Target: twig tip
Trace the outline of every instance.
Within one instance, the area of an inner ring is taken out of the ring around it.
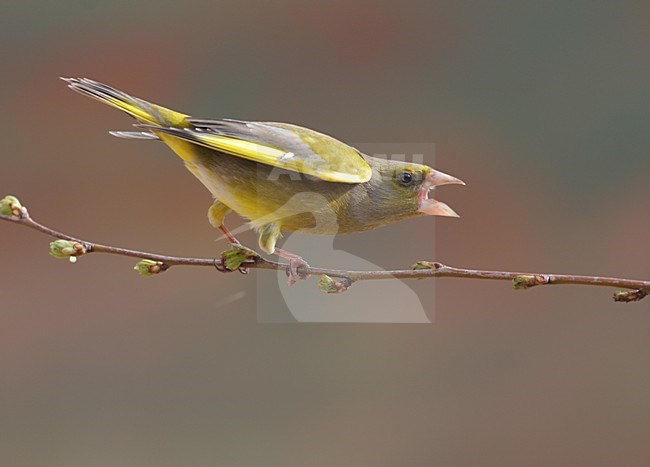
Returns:
[[[18,199],[18,198],[12,195],[8,195],[0,200],[0,215],[8,217],[12,217],[18,219],[23,218],[26,213],[26,209],[22,205]]]

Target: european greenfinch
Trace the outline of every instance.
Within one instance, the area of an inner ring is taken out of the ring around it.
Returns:
[[[308,265],[301,257],[276,247],[282,231],[301,231],[314,234],[331,235],[369,230],[415,216],[430,215],[459,217],[450,207],[427,196],[433,187],[448,184],[464,184],[461,180],[421,164],[371,157],[346,144],[319,132],[287,123],[245,121],[228,119],[197,119],[145,101],[100,83],[84,78],[63,78],[70,88],[123,111],[135,118],[137,131],[114,131],[112,135],[124,138],[161,140],[182,158],[186,167],[205,185],[215,199],[207,214],[211,224],[222,231],[231,243],[239,244],[224,225],[224,217],[232,210],[246,219],[259,234],[259,245],[263,251],[285,258],[290,262],[289,285],[301,277],[299,267]]]

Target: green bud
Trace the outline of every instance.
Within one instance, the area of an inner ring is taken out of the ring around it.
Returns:
[[[521,275],[523,276],[518,276],[513,279],[512,280],[513,287],[517,290],[523,290],[529,288],[530,286],[529,284],[533,276]]]
[[[336,280],[331,277],[324,274],[319,277],[318,285],[319,289],[327,293],[341,293],[347,291],[351,284],[351,281],[347,279]]]
[[[440,263],[436,262],[422,261],[418,261],[418,262],[410,266],[411,271],[412,270],[431,270],[439,269],[444,266]],[[424,279],[424,277],[419,277],[418,280],[420,280]]]
[[[535,286],[547,284],[551,283],[551,276],[543,275],[539,275],[520,275],[512,279],[512,283],[514,288],[518,290],[528,289]]]
[[[419,270],[438,269],[442,267],[443,266],[439,263],[435,262],[423,261],[418,261],[418,262],[412,265],[411,265],[410,269],[415,270]]]
[[[56,258],[69,258],[71,262],[76,262],[76,258],[87,253],[87,247],[81,243],[67,240],[57,240],[50,243],[50,255]]]
[[[161,273],[168,269],[168,267],[165,263],[158,261],[143,259],[136,264],[134,268],[140,275],[145,276],[150,276]]]
[[[11,217],[22,218],[22,206],[19,200],[14,196],[8,195],[3,198],[0,202],[0,215]]]
[[[244,263],[253,260],[259,256],[255,251],[241,245],[232,244],[234,249],[223,252],[221,255],[224,267],[231,271],[235,271]]]
[[[621,302],[634,302],[638,301],[642,299],[648,295],[647,291],[643,289],[633,290],[618,291],[613,294],[614,301]]]

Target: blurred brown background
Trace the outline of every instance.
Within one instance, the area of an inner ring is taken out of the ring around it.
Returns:
[[[113,139],[107,129],[129,129],[129,118],[69,91],[57,76],[87,76],[196,116],[288,121],[315,128],[351,142],[436,143],[436,167],[465,179],[468,186],[438,192],[463,218],[436,222],[436,259],[453,265],[495,269],[650,277],[648,154],[650,111],[647,2],[482,1],[386,2],[109,2],[4,0],[0,20],[0,131],[3,140],[0,192],[18,195],[38,220],[86,239],[171,254],[212,256],[222,249],[205,217],[210,195],[162,144]],[[47,256],[47,237],[3,222],[0,226],[0,464],[21,466],[226,465],[650,465],[650,324],[649,303],[614,304],[610,290],[562,286],[515,293],[506,283],[445,280],[407,284],[421,298],[432,324],[264,324],[257,318],[268,302],[257,293],[256,276],[223,275],[200,268],[180,268],[147,280],[134,273],[129,258],[87,256],[74,266]],[[336,239],[334,245],[384,267],[403,266],[433,255],[433,223],[418,218],[376,231]],[[358,283],[345,298],[377,307],[377,293]],[[340,297],[317,295],[335,310]],[[254,246],[250,232],[240,239]]]

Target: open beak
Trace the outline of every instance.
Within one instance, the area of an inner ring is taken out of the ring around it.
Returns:
[[[437,186],[443,185],[454,184],[465,185],[465,183],[459,179],[450,175],[432,169],[424,181],[418,195],[419,205],[418,211],[428,215],[433,215],[451,217],[460,217],[457,213],[446,204],[428,197],[430,191]]]

